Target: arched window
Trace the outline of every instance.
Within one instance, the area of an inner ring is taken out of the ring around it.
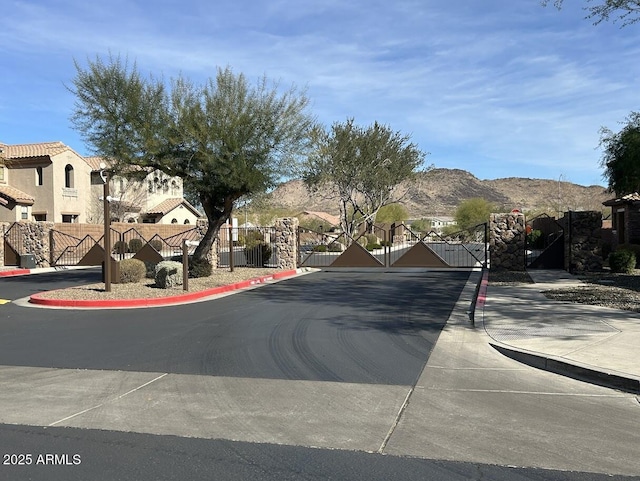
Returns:
[[[148,191],[149,193],[153,193],[154,191],[154,185],[152,180],[148,181]]]
[[[184,224],[190,224],[190,223],[189,219],[185,219],[184,222]]]
[[[178,222],[176,218],[173,218],[171,222],[171,224],[177,224]]]
[[[176,181],[174,179],[171,183],[171,195],[173,196],[177,196],[178,194],[178,186]]]
[[[42,186],[43,184],[43,170],[42,166],[38,166],[37,168],[36,166],[36,185],[38,186]]]
[[[68,188],[73,188],[74,186],[74,170],[72,165],[68,164],[65,167],[65,187]]]

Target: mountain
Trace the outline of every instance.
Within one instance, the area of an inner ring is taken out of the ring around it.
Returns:
[[[523,211],[537,213],[546,212],[550,214],[572,210],[605,210],[601,203],[613,197],[603,186],[583,186],[564,181],[513,177],[491,180],[480,180],[466,170],[435,168],[419,176],[415,184],[401,184],[397,190],[402,193],[402,202],[408,210],[411,218],[442,216],[453,216],[458,205],[464,200],[477,197],[486,199],[496,205],[496,211],[507,212],[517,208]],[[329,189],[314,193],[309,192],[301,180],[292,180],[278,187],[267,199],[267,205],[289,211],[323,211],[334,214],[338,214],[339,206],[338,201]]]

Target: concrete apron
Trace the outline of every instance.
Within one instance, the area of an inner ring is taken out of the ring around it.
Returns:
[[[480,327],[472,328],[466,314],[476,285],[468,282],[416,386],[398,386],[215,377],[141,372],[123,372],[0,366],[0,382],[5,388],[0,391],[0,423],[42,426],[63,426],[145,433],[356,450],[438,459],[636,475],[640,470],[637,448],[640,443],[639,405],[633,396],[544,373],[504,357],[488,346],[489,338]]]

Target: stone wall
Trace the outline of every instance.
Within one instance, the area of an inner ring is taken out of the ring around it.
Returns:
[[[297,268],[298,256],[298,244],[297,239],[299,222],[297,218],[280,218],[275,221],[275,241],[273,245],[278,263],[278,268],[288,270]]]
[[[565,214],[566,223],[567,227],[565,233],[565,269],[572,273],[576,273],[602,270],[603,264],[601,240],[602,234],[602,213],[595,211],[583,211],[581,212],[569,212]]]
[[[54,224],[50,222],[18,222],[14,223],[4,224],[2,231],[3,231],[1,252],[2,262],[4,266],[4,243],[5,239],[10,242],[19,255],[29,254],[34,255],[36,267],[50,267],[50,232]]]
[[[503,270],[520,271],[525,270],[525,237],[526,235],[524,214],[515,212],[506,214],[502,213],[491,214],[489,226],[489,248],[490,268],[493,270]]]

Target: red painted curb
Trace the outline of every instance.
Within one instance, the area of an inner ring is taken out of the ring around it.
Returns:
[[[297,270],[289,270],[270,275],[250,279],[229,285],[221,286],[197,292],[166,297],[154,298],[128,299],[96,300],[78,300],[50,299],[40,298],[38,294],[32,295],[28,301],[34,304],[53,307],[91,307],[95,308],[124,307],[148,307],[174,305],[207,297],[249,287],[267,282],[292,276],[298,273]]]
[[[483,274],[480,286],[476,303],[476,308],[481,307],[479,308],[483,308],[486,302],[488,283],[488,272],[485,271]]]
[[[9,277],[30,274],[30,269],[14,269],[16,270],[0,271],[0,277]]]

